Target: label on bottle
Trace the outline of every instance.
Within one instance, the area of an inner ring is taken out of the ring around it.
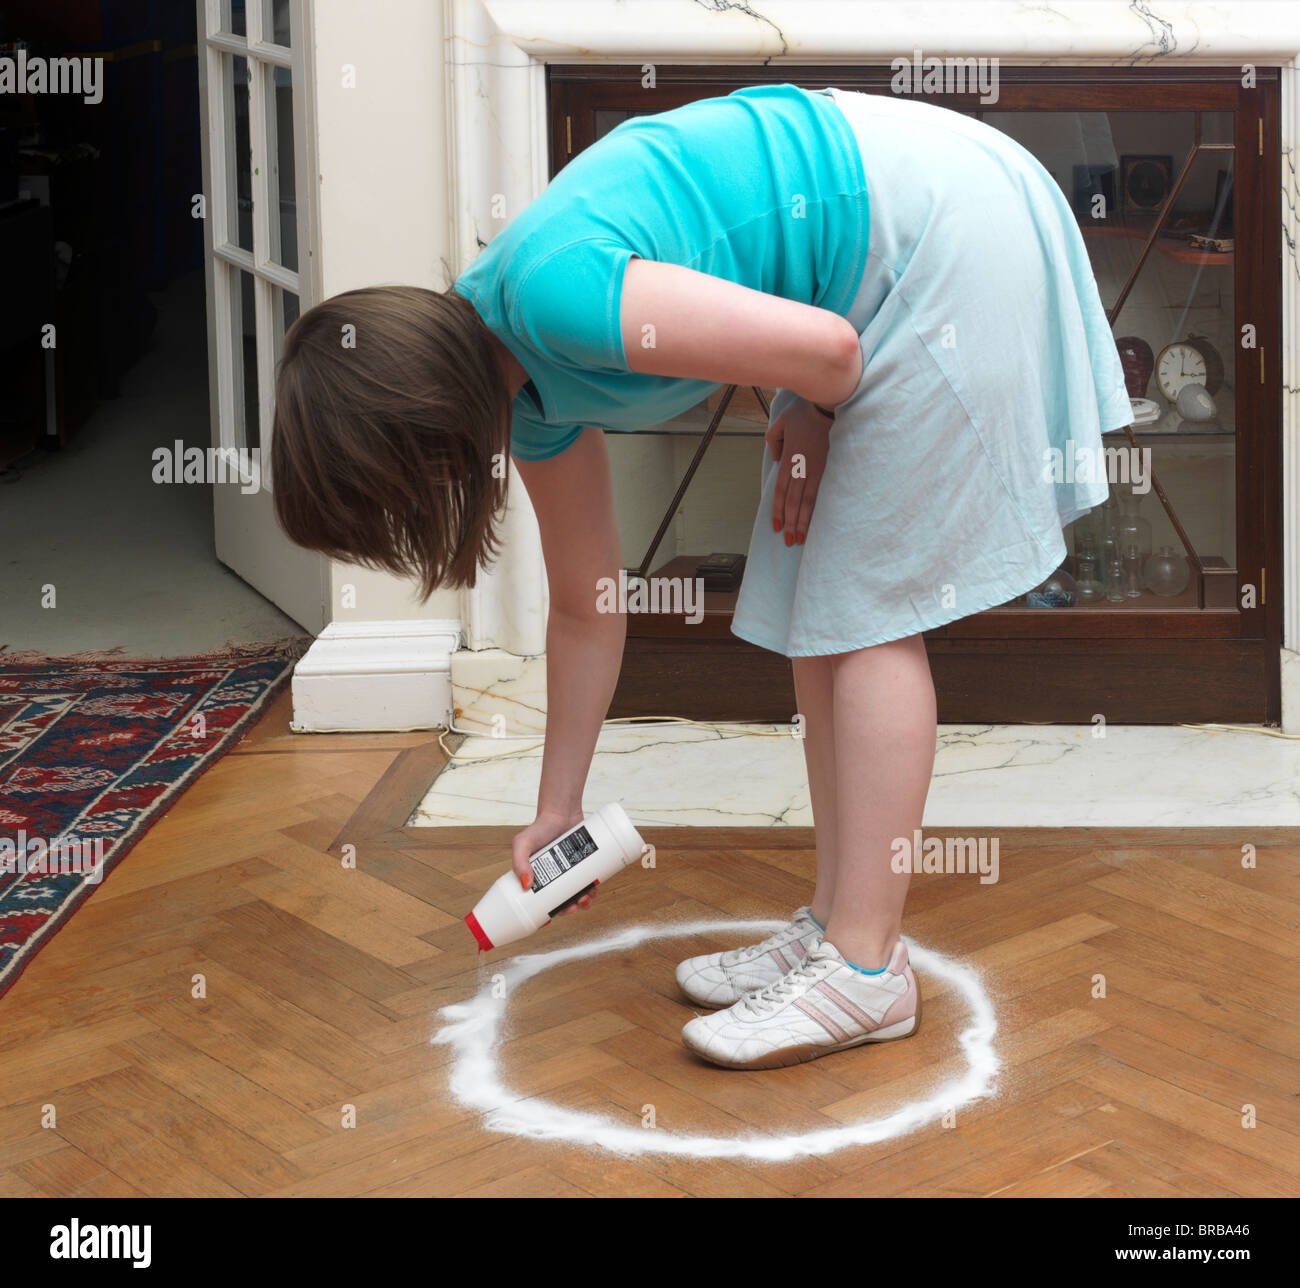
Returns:
[[[537,891],[559,878],[598,848],[585,826],[579,826],[530,859],[534,879],[532,890]]]

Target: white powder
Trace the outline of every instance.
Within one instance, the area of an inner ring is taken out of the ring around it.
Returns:
[[[743,1157],[772,1162],[875,1143],[911,1131],[961,1106],[992,1094],[999,1063],[991,1041],[997,1029],[992,1006],[973,970],[908,940],[909,957],[914,967],[953,986],[971,1008],[971,1023],[957,1038],[968,1060],[966,1073],[886,1116],[797,1134],[694,1135],[641,1126],[567,1108],[510,1091],[501,1084],[495,1052],[509,997],[527,980],[552,967],[634,947],[650,939],[706,934],[771,933],[787,923],[772,921],[713,921],[637,927],[554,951],[515,957],[491,972],[505,977],[505,998],[493,997],[490,982],[469,1002],[444,1007],[439,1013],[447,1022],[430,1041],[451,1046],[454,1053],[449,1068],[449,1089],[458,1102],[482,1113],[488,1130],[536,1139],[560,1140],[626,1155],[657,1153],[702,1157]],[[754,1076],[718,1068],[718,1078]],[[858,1058],[871,1059],[869,1047],[863,1047]]]

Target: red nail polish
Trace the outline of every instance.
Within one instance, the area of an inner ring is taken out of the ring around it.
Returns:
[[[805,533],[799,533],[796,538],[797,544],[804,544],[805,538]]]
[[[774,519],[773,522],[774,532],[780,532],[782,526],[780,520]]]
[[[785,543],[788,548],[794,544],[794,539],[791,533],[787,532],[785,536]]]

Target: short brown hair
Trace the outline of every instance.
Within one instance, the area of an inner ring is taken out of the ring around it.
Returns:
[[[277,378],[271,453],[271,486],[278,523],[296,544],[360,566],[416,577],[426,599],[438,586],[474,586],[478,567],[496,556],[499,537],[497,524],[506,499],[510,398],[488,329],[470,302],[460,294],[396,285],[354,289],[329,298],[301,315],[286,334]]]

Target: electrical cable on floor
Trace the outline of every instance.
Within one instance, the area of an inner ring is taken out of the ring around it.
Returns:
[[[765,730],[706,722],[673,716],[669,717],[627,717],[611,718],[602,722],[602,731],[606,725],[627,724],[633,729],[642,728],[649,729],[658,727],[662,724],[682,724],[751,736],[787,738],[791,736],[787,730]],[[450,751],[443,740],[448,727],[444,727],[444,734],[439,735],[439,744],[450,759],[469,760],[491,759],[511,755],[520,754],[544,745],[544,741],[533,742],[529,746],[479,755],[464,754]],[[491,736],[457,728],[451,724],[449,731],[474,736]],[[502,734],[501,738],[525,738],[532,735],[507,736]],[[636,720],[643,723],[630,724]]]
[[[485,760],[520,754],[544,746],[544,740],[531,742],[529,746],[476,755],[452,751],[445,743],[446,734],[455,732],[466,736],[493,737],[480,731],[459,728],[453,723],[443,723],[436,725],[425,725],[379,729],[345,728],[318,728],[306,729],[290,726],[290,732],[304,735],[341,733],[360,734],[386,734],[413,732],[438,732],[438,743],[450,760]],[[788,738],[792,735],[786,730],[765,730],[733,725],[725,725],[672,716],[610,718],[602,723],[602,729],[607,725],[642,722],[629,727],[651,729],[663,724],[682,724],[751,736]],[[523,740],[533,735],[501,735],[497,740]]]
[[[1300,739],[1300,733],[1286,733],[1281,731],[1260,726],[1246,726],[1210,723],[1203,723],[1195,724],[1179,722],[1180,727],[1208,730],[1227,730],[1258,734],[1290,740]]]
[[[1176,727],[1201,730],[1220,731],[1235,731],[1258,734],[1292,740],[1300,739],[1300,734],[1291,734],[1261,726],[1246,726],[1226,724],[1206,723],[1175,722]],[[1059,721],[1021,721],[1015,723],[1038,726],[1059,725]],[[1120,725],[1116,727],[1141,727],[1146,728],[1165,727],[1155,725],[1127,726]]]
[[[438,732],[438,744],[449,759],[467,761],[492,759],[521,754],[544,746],[544,740],[531,742],[528,746],[475,755],[451,750],[444,740],[448,733],[457,733],[469,737],[494,737],[479,731],[460,728],[453,723],[382,729],[330,728],[301,729],[290,725],[290,732],[301,734],[387,734],[413,732]],[[625,724],[634,730],[638,728],[652,729],[665,724],[680,724],[755,737],[792,737],[787,729],[756,729],[751,727],[721,724],[674,716],[613,717],[602,722],[602,732],[606,725]],[[1210,731],[1231,731],[1258,734],[1289,740],[1300,740],[1300,734],[1291,734],[1260,726],[1246,726],[1225,724],[1176,722],[1178,727]],[[493,740],[526,740],[534,735],[501,735]],[[1058,722],[1027,721],[1018,723],[1037,725],[1053,724]]]

